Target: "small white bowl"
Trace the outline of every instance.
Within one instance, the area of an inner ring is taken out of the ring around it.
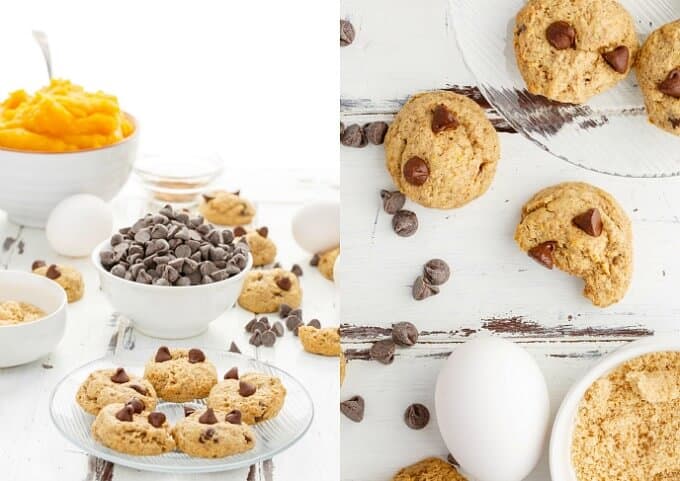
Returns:
[[[42,276],[20,271],[5,270],[0,272],[0,301],[18,301],[30,303],[42,309],[48,315],[37,320],[13,325],[0,326],[0,368],[15,366],[28,363],[36,360],[52,351],[62,339],[65,330],[67,297],[65,291],[57,283]]]
[[[555,418],[550,440],[549,455],[550,472],[552,481],[578,481],[571,460],[571,448],[573,432],[578,408],[580,402],[587,389],[598,379],[607,374],[621,364],[631,359],[653,352],[659,352],[680,351],[680,335],[674,334],[663,334],[634,341],[603,357],[601,361],[587,372],[581,379],[572,386],[565,396]]]
[[[127,316],[139,331],[152,337],[167,339],[181,339],[196,336],[205,331],[210,323],[234,305],[240,293],[245,275],[252,267],[252,257],[249,252],[246,267],[241,273],[227,279],[209,284],[190,286],[162,286],[137,283],[113,275],[101,265],[99,253],[104,247],[109,245],[108,239],[94,249],[91,259],[99,275],[102,289],[117,313]]]
[[[0,148],[0,209],[7,211],[10,220],[15,223],[32,227],[44,227],[49,214],[56,204],[65,198],[75,194],[89,193],[108,201],[118,193],[129,177],[137,153],[139,133],[139,126],[133,117],[127,114],[136,127],[131,135],[117,143],[100,148],[71,152],[56,153],[23,151]]]

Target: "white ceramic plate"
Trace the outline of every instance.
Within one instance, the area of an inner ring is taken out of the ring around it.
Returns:
[[[146,349],[142,352],[128,351],[118,357],[105,357],[89,363],[68,374],[54,389],[50,402],[50,414],[55,425],[64,437],[86,452],[103,459],[135,469],[173,473],[199,473],[223,471],[246,467],[262,460],[268,459],[291,446],[305,434],[312,422],[314,409],[311,398],[300,382],[286,372],[262,362],[237,354],[214,350],[204,350],[206,356],[215,366],[220,377],[233,366],[237,366],[240,373],[255,371],[279,377],[286,388],[287,394],[284,405],[278,416],[273,419],[253,426],[256,437],[256,446],[251,451],[237,455],[216,459],[194,458],[178,451],[155,456],[133,456],[114,451],[96,442],[89,431],[94,417],[81,409],[75,401],[77,389],[91,371],[122,366],[129,372],[142,376],[145,362],[154,354]],[[203,405],[205,400],[197,400],[190,403],[176,403],[160,402],[155,410],[165,413],[171,425],[184,417],[182,404]]]
[[[589,170],[615,175],[634,177],[663,177],[680,175],[680,138],[655,127],[647,121],[643,98],[633,73],[612,89],[595,97],[583,105],[560,104],[528,93],[515,61],[513,46],[514,17],[526,2],[522,0],[449,0],[449,23],[451,36],[455,35],[468,67],[472,72],[482,93],[493,107],[517,130],[545,150],[566,161]],[[676,0],[619,0],[634,18],[641,42],[655,29],[680,17],[680,3]]]

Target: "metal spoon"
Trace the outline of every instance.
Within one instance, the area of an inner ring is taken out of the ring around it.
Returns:
[[[51,57],[48,39],[47,35],[45,32],[38,30],[33,30],[32,34],[35,40],[39,46],[43,54],[46,65],[49,78],[51,80],[53,76],[52,73],[52,68]]]

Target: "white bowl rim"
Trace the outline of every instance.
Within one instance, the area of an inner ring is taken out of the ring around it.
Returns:
[[[667,352],[680,351],[680,333],[670,332],[655,335],[633,341],[604,356],[599,362],[585,373],[579,380],[574,383],[565,395],[556,414],[551,433],[549,447],[549,468],[552,481],[572,481],[577,479],[573,470],[571,459],[564,460],[562,455],[565,442],[569,444],[569,453],[571,453],[571,443],[573,432],[573,422],[575,413],[582,398],[588,388],[598,379],[607,374],[624,362],[654,352]],[[565,462],[569,466],[570,472],[564,472]]]
[[[193,285],[185,286],[166,286],[160,285],[139,283],[115,276],[104,268],[99,260],[99,253],[105,245],[109,244],[110,239],[107,239],[96,246],[91,255],[91,261],[99,273],[116,281],[120,281],[146,289],[159,291],[171,289],[173,292],[179,289],[187,290],[192,289],[197,290],[204,289],[208,289],[212,286],[217,286],[223,284],[228,284],[238,280],[245,276],[245,274],[251,270],[253,261],[252,253],[248,252],[247,261],[246,265],[242,271],[234,276],[230,277],[226,279],[208,284]]]
[[[7,325],[0,325],[0,329],[5,330],[20,329],[30,325],[37,324],[52,318],[65,309],[68,302],[65,290],[58,284],[54,281],[42,276],[36,274],[15,270],[0,270],[0,277],[7,275],[25,277],[32,276],[38,279],[37,282],[43,283],[46,289],[51,289],[56,291],[61,298],[59,305],[55,310],[36,320]],[[20,301],[24,303],[29,301]]]
[[[0,146],[0,152],[6,152],[15,154],[38,155],[61,156],[78,154],[104,150],[116,147],[134,138],[138,137],[139,127],[139,123],[136,117],[124,111],[122,113],[131,120],[135,127],[133,132],[126,137],[114,143],[102,146],[85,149],[63,152],[23,150],[7,148]]]

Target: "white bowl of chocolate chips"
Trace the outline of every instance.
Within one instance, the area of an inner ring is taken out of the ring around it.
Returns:
[[[92,260],[99,274],[103,291],[117,312],[128,317],[141,332],[153,337],[177,339],[195,336],[205,331],[210,323],[234,304],[240,293],[245,274],[252,267],[252,257],[245,242],[235,242],[232,231],[205,223],[201,216],[190,216],[187,212],[174,210],[166,205],[157,214],[148,214],[129,227],[123,228],[93,251]]]

